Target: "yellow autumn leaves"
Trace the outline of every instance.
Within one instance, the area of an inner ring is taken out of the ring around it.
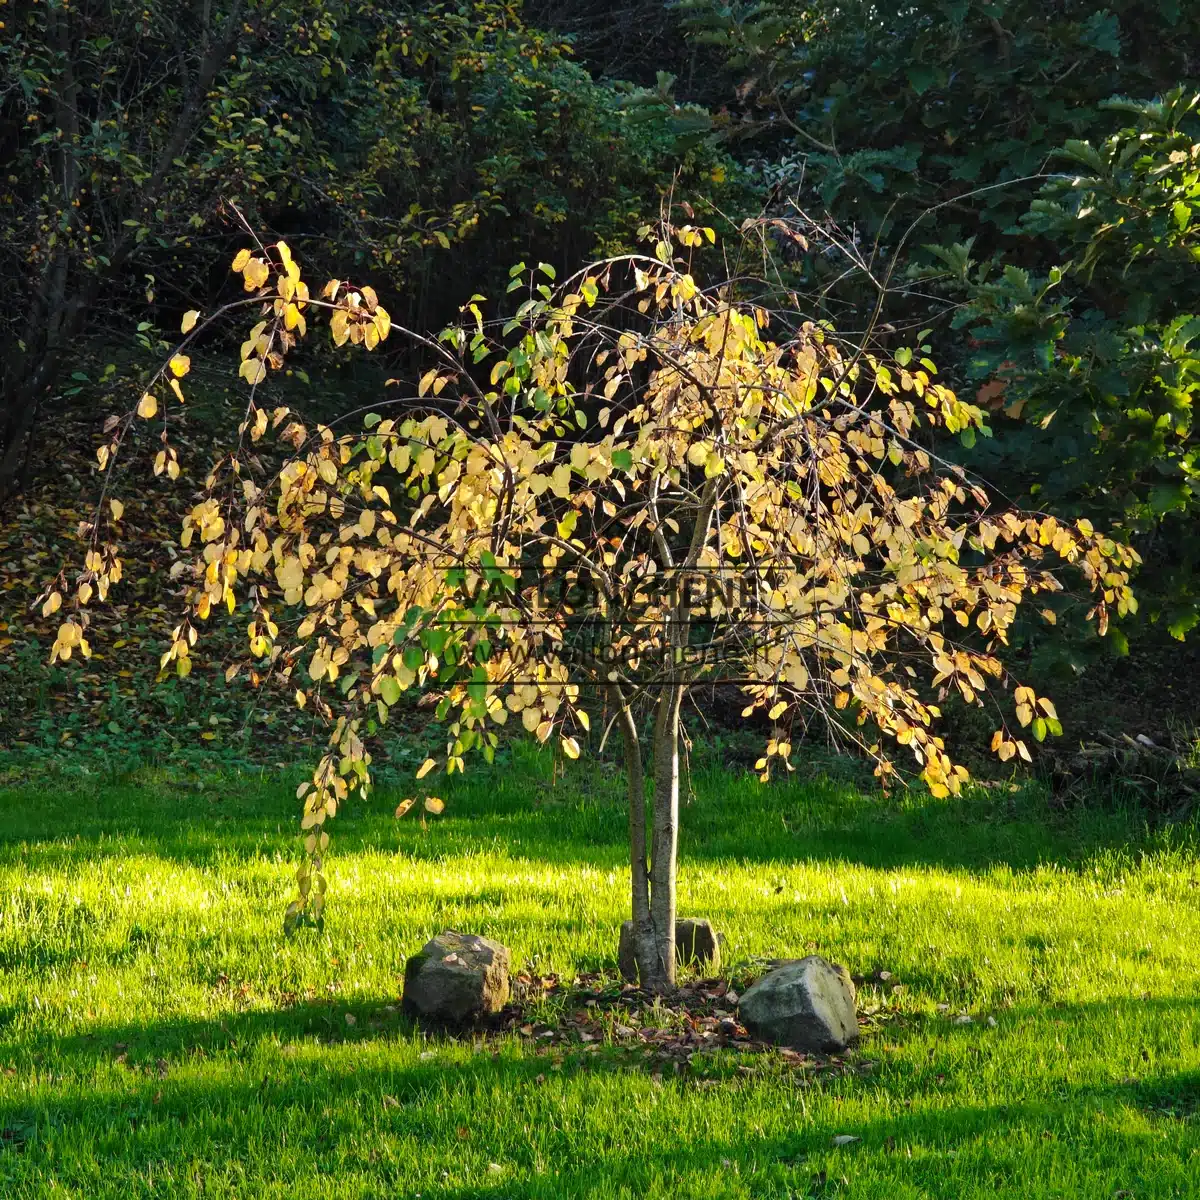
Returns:
[[[335,345],[360,344],[368,351],[373,349],[390,334],[391,326],[390,314],[379,302],[376,292],[368,286],[357,290],[338,280],[332,280],[323,291],[322,296],[337,306],[330,320],[331,332]]]
[[[82,624],[73,619],[60,625],[51,649],[50,662],[68,661],[77,650],[83,658],[91,657],[91,650],[85,637]]]
[[[299,794],[311,861],[296,876],[302,904],[321,901],[325,826],[352,789],[370,786],[369,737],[414,687],[432,690],[446,742],[416,772],[461,771],[470,753],[494,756],[499,728],[511,720],[574,760],[590,727],[579,686],[688,686],[719,663],[743,681],[747,717],[760,710],[777,726],[758,768],[790,770],[794,728],[811,710],[832,718],[892,775],[888,745],[904,748],[936,796],[958,791],[965,777],[934,730],[945,694],[978,705],[987,689],[1014,686],[1000,660],[1020,602],[1061,587],[1050,564],[1078,567],[1095,593],[1096,616],[1131,607],[1127,553],[1085,525],[986,511],[988,495],[939,468],[912,430],[935,424],[953,432],[979,423],[979,412],[934,380],[936,367],[852,353],[826,327],[804,325],[772,343],[766,311],[733,303],[669,261],[629,260],[647,323],[606,322],[600,299],[611,265],[527,310],[494,342],[474,301],[394,417],[369,416],[361,433],[307,426],[252,397],[244,428],[254,444],[276,429],[284,459],[276,475],[241,473],[245,455],[213,474],[185,520],[179,570],[189,577],[189,608],[161,662],[186,675],[197,622],[244,595],[255,608],[246,630],[250,658],[280,673],[297,705],[328,725],[329,746]],[[285,241],[234,258],[254,315],[240,350],[239,375],[254,389],[282,367],[315,313],[328,313],[333,344],[374,349],[391,334],[391,318],[372,289],[333,279],[313,298]],[[1024,687],[1015,689],[1016,723],[1038,740],[1059,731],[1053,705]],[[718,597],[699,604],[661,584],[688,574],[721,578]],[[83,619],[61,625],[53,653],[60,659],[87,653]],[[192,366],[184,340],[161,374],[176,393]],[[542,594],[548,578],[583,588],[583,608]],[[1002,760],[1030,755],[1020,738],[1000,729],[992,746]],[[176,477],[180,467],[165,434],[153,470]],[[711,230],[686,228],[676,236],[686,251],[712,241]],[[603,653],[575,654],[581,617]],[[714,657],[688,657],[700,622]],[[150,390],[135,410],[146,421],[161,413]],[[89,567],[98,587],[113,580],[108,563]],[[197,329],[201,313],[190,309],[180,326],[185,337]],[[299,608],[296,627],[270,615],[281,608]],[[42,606],[49,617],[64,604],[57,591]]]
[[[266,260],[261,257],[253,256],[249,249],[242,249],[236,254],[231,267],[232,271],[243,276],[244,289],[248,292],[256,291],[265,285],[271,273],[271,269]]]
[[[242,345],[239,375],[253,388],[264,382],[269,370],[281,368],[286,354],[307,331],[306,308],[312,303],[308,287],[286,242],[278,241],[273,248],[277,263],[271,263],[269,249],[258,257],[248,249],[240,250],[232,262],[232,271],[242,275],[245,291],[262,295],[267,320],[260,321]],[[371,287],[358,289],[334,279],[324,289],[321,302],[332,308],[331,331],[335,344],[361,344],[369,351],[387,338],[391,328],[390,316]],[[274,296],[264,290],[275,272]]]

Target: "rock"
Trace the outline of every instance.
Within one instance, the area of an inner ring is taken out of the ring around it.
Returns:
[[[767,974],[743,994],[739,1006],[739,1019],[753,1033],[766,1040],[804,1052],[839,1053],[858,1040],[854,987],[846,968],[829,963],[818,955],[786,962]]]
[[[510,953],[506,946],[483,937],[447,930],[439,933],[406,963],[403,997],[404,1008],[412,1014],[448,1024],[461,1024],[500,1010],[508,1002]]]
[[[630,983],[636,983],[639,978],[634,947],[633,930],[633,923],[631,919],[622,923],[619,939],[618,954],[618,967],[621,977]]]
[[[710,921],[703,919],[685,919],[676,921],[676,948],[677,962],[681,965],[696,965],[712,975],[719,973],[721,964],[721,942],[725,939],[714,930]]]
[[[720,945],[724,938],[715,931],[710,921],[703,919],[681,919],[676,921],[676,963],[681,966],[694,965],[702,968],[711,975],[719,972],[721,960]],[[633,921],[625,921],[621,928],[618,952],[618,967],[623,978],[631,982],[638,981],[633,935]]]

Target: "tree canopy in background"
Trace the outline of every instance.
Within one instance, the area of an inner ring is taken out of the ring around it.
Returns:
[[[172,326],[185,309],[208,306],[222,282],[238,210],[252,226],[288,236],[332,274],[366,264],[401,318],[426,328],[443,323],[477,288],[496,282],[514,259],[528,253],[562,263],[624,246],[677,180],[694,194],[712,186],[720,156],[701,147],[679,155],[670,134],[624,119],[615,90],[594,82],[560,40],[525,26],[517,4],[493,0],[440,4],[222,0],[196,8],[152,1],[140,9],[104,0],[67,5],[22,0],[9,8],[0,56],[0,146],[7,172],[0,190],[0,254],[10,299],[0,329],[5,348],[0,389],[0,482],[12,482],[38,419],[73,382],[98,386],[89,349],[124,338],[125,318],[135,313],[148,335],[158,319]]]
[[[740,239],[702,250],[732,284],[729,299],[791,309],[794,326],[825,320],[882,362],[935,343],[943,383],[988,414],[984,424],[923,434],[925,448],[979,473],[994,504],[1013,504],[1108,529],[1140,551],[1138,622],[1128,610],[1109,640],[1119,651],[1147,620],[1183,638],[1198,620],[1196,535],[1197,245],[1200,15],[1188,4],[1011,0],[789,5],[722,0],[630,0],[615,8],[586,0],[403,2],[399,0],[216,0],[203,7],[19,0],[6,6],[0,54],[0,267],[11,299],[0,319],[0,491],[20,491],[24,464],[51,469],[37,451],[65,418],[100,442],[103,416],[142,394],[184,312],[217,313],[227,300],[227,262],[250,230],[287,242],[320,278],[368,278],[393,321],[432,336],[478,294],[498,295],[518,259],[572,269],[591,258],[628,252],[670,204],[689,204],[698,224],[754,234],[760,259],[751,267]],[[309,395],[323,419],[362,407],[385,377],[417,378],[417,355],[394,338],[379,353],[377,377],[360,379],[345,346],[315,350],[326,383]],[[1011,633],[1050,664],[1081,665],[1096,646],[1065,608],[1052,629],[1017,619]],[[206,403],[238,380],[198,355],[189,404],[200,442]],[[204,325],[204,349],[237,346],[245,335],[234,316]]]
[[[950,324],[961,333],[946,343],[948,369],[995,411],[995,438],[980,439],[966,459],[1013,497],[1112,521],[1144,548],[1147,565],[1139,580],[1147,614],[1180,638],[1197,622],[1197,447],[1194,418],[1199,300],[1197,79],[1200,74],[1200,10],[1174,1],[1098,5],[1082,0],[933,0],[919,4],[863,3],[807,6],[681,0],[677,8],[696,42],[722,50],[733,79],[728,109],[713,114],[712,125],[736,146],[776,212],[806,211],[816,225],[831,219],[842,235],[838,253],[817,236],[806,254],[788,244],[789,280],[844,325],[872,313],[880,290],[888,292],[882,315],[893,326]]]

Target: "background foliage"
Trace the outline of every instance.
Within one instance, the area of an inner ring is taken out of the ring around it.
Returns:
[[[808,212],[817,228],[831,221],[840,238],[814,237],[805,251],[783,244],[788,280],[846,325],[848,312],[865,321],[883,289],[889,326],[953,326],[947,365],[959,386],[971,385],[996,413],[994,439],[982,439],[965,460],[1009,495],[1069,513],[1105,514],[1138,542],[1148,563],[1140,578],[1144,614],[1181,638],[1196,622],[1195,546],[1190,518],[1195,491],[1193,316],[1197,310],[1195,105],[1200,19],[1194,6],[1175,4],[936,0],[923,4],[774,5],[682,0],[677,9],[693,40],[723,52],[730,80],[728,105],[710,120],[747,163],[771,212]],[[1078,662],[1081,646],[1059,630],[1047,656]]]
[[[565,266],[630,247],[670,194],[693,204],[724,235],[752,217],[763,254],[799,314],[828,317],[888,355],[932,329],[943,381],[989,410],[993,436],[937,448],[978,470],[1002,498],[1116,528],[1141,551],[1140,616],[1114,630],[1115,648],[1141,636],[1145,680],[1103,667],[1137,705],[1142,729],[1187,717],[1187,687],[1162,695],[1160,630],[1184,637],[1196,622],[1195,533],[1196,95],[1200,13],[1182,2],[981,0],[792,5],[731,0],[629,0],[617,7],[581,0],[417,2],[398,0],[218,0],[206,7],[16,0],[5,7],[0,53],[0,269],[11,301],[0,315],[0,490],[13,494],[0,536],[10,551],[4,587],[22,599],[62,554],[103,416],[133,394],[184,310],[214,308],[245,222],[289,241],[321,277],[369,277],[395,319],[421,332],[439,329],[473,293],[498,294],[517,259]],[[10,736],[49,738],[62,695],[85,696],[72,738],[132,721],[158,730],[162,705],[143,703],[133,661],[121,694],[57,666],[49,682],[17,664],[13,652],[41,659],[48,629],[16,603],[0,619]],[[162,540],[182,514],[149,478],[129,490],[129,524],[142,556],[118,601],[122,616],[97,645],[128,643],[131,629],[160,652],[172,628]],[[369,370],[327,347],[316,352],[325,385],[306,389],[304,368],[277,383],[286,399],[328,419],[360,406],[387,376],[412,371],[399,348]],[[217,420],[228,421],[235,379],[198,361],[176,438],[204,457]],[[1052,631],[1013,627],[1038,668],[1095,666],[1096,649],[1064,615]],[[1063,710],[1109,720],[1100,684],[1089,684]],[[210,341],[236,336],[214,325]]]
[[[140,12],[102,0],[70,5],[30,0],[11,9],[0,53],[0,148],[9,167],[0,191],[0,264],[13,300],[0,318],[5,353],[0,405],[0,482],[12,480],[35,424],[75,383],[96,386],[91,352],[124,335],[130,316],[148,333],[158,319],[173,326],[184,309],[209,307],[221,285],[238,211],[254,227],[288,236],[330,275],[366,264],[399,320],[434,327],[522,255],[563,263],[622,246],[680,176],[696,193],[711,187],[722,155],[698,146],[681,156],[669,131],[624,119],[617,90],[592,81],[561,40],[525,26],[516,4],[490,0],[443,4],[227,0],[195,10],[153,0]]]

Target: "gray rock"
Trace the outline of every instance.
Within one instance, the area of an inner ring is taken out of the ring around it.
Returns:
[[[725,939],[715,931],[710,921],[703,919],[681,919],[676,921],[676,963],[681,966],[694,965],[712,974],[719,972],[721,960],[721,944]],[[618,952],[618,966],[622,977],[631,982],[637,982],[639,977],[635,957],[632,921],[625,921],[621,928]]]
[[[714,929],[710,921],[703,919],[685,919],[676,921],[676,948],[677,962],[681,965],[695,965],[714,975],[720,971],[721,961],[721,938]]]
[[[858,1040],[854,984],[845,968],[828,962],[818,955],[786,962],[771,971],[743,994],[739,1006],[739,1016],[743,1024],[757,1037],[804,1052],[839,1053]]]
[[[449,1024],[461,1024],[501,1009],[509,999],[510,950],[501,944],[483,937],[445,929],[408,960],[405,970],[403,1005],[411,1014]]]
[[[621,925],[618,950],[618,967],[621,977],[631,983],[636,983],[639,978],[634,947],[633,928],[633,920],[627,920]]]

